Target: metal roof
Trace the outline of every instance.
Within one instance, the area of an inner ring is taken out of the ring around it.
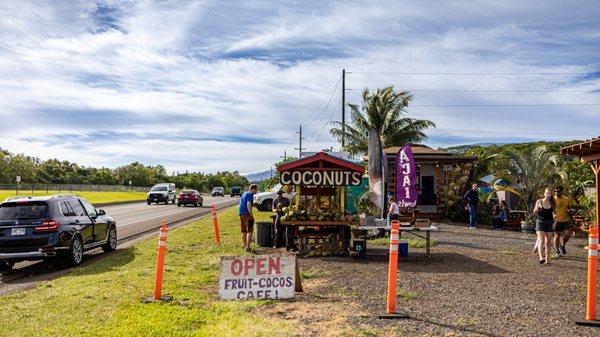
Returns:
[[[325,152],[319,152],[317,154],[281,164],[277,169],[278,172],[295,169],[300,167],[321,161],[326,162],[338,167],[352,170],[360,172],[364,172],[364,167],[360,164],[331,155]]]

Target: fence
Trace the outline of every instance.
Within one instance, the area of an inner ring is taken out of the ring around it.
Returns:
[[[135,186],[113,185],[83,184],[38,184],[22,183],[18,184],[0,184],[0,190],[10,190],[14,191],[18,194],[26,194],[29,192],[34,193],[34,191],[44,191],[49,192],[51,191],[60,193],[83,192],[147,192],[151,187]]]

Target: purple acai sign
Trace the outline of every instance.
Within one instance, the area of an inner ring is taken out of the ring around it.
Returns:
[[[416,170],[413,153],[410,145],[405,145],[398,151],[396,158],[396,200],[399,207],[415,207],[417,203],[417,192],[415,183],[416,175]]]

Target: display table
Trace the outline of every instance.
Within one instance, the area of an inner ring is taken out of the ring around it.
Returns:
[[[339,251],[346,255],[350,241],[350,230],[351,226],[356,225],[345,221],[328,221],[294,220],[281,220],[282,225],[294,227],[294,235],[299,241],[299,248],[300,254],[307,254],[311,246],[322,243],[326,241],[327,245],[329,251],[334,252],[336,247],[342,247]]]
[[[400,237],[403,232],[413,235],[426,240],[426,257],[431,259],[430,249],[431,245],[431,232],[440,231],[437,227],[431,225],[427,227],[417,227],[409,226],[408,227],[409,223],[401,223],[400,230]],[[358,230],[363,232],[364,238],[366,243],[366,235],[367,231],[372,230],[381,230],[390,231],[392,227],[384,226],[359,226]],[[423,231],[424,235],[420,234]]]

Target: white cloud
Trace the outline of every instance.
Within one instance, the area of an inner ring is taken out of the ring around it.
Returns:
[[[343,67],[352,72],[399,73],[475,72],[486,73],[524,73],[518,76],[478,76],[377,74],[349,74],[347,101],[360,104],[360,90],[393,84],[399,89],[464,89],[516,91],[599,90],[599,76],[583,81],[576,75],[526,75],[540,72],[569,73],[598,71],[598,22],[593,21],[593,6],[573,6],[567,9],[560,3],[487,2],[476,6],[471,2],[433,3],[420,4],[392,2],[372,5],[356,2],[285,3],[278,7],[259,2],[235,4],[193,1],[110,1],[82,3],[75,6],[70,2],[39,3],[12,1],[0,3],[0,75],[0,147],[46,158],[57,157],[95,166],[116,166],[135,160],[164,165],[169,170],[218,170],[261,171],[279,158],[285,148],[290,154],[297,143],[288,144],[301,122],[311,151],[337,145],[327,133],[327,118],[340,119],[339,87],[325,112],[324,104],[311,116],[320,103],[326,103]],[[529,135],[534,138],[570,139],[573,132],[588,136],[597,135],[597,127],[588,121],[600,115],[594,106],[535,107],[438,107],[431,104],[545,104],[600,103],[600,94],[537,92],[448,92],[414,91],[414,106],[409,109],[415,117],[432,119],[439,128],[430,132],[432,145],[443,145],[458,141],[508,140]],[[54,146],[40,140],[66,134],[84,136],[98,131],[129,135],[116,140],[104,139],[86,142],[77,137]],[[232,141],[231,136],[255,137],[266,142]],[[172,138],[193,133],[195,140]],[[147,135],[163,134],[165,139],[148,139]],[[228,141],[208,140],[220,137]]]

